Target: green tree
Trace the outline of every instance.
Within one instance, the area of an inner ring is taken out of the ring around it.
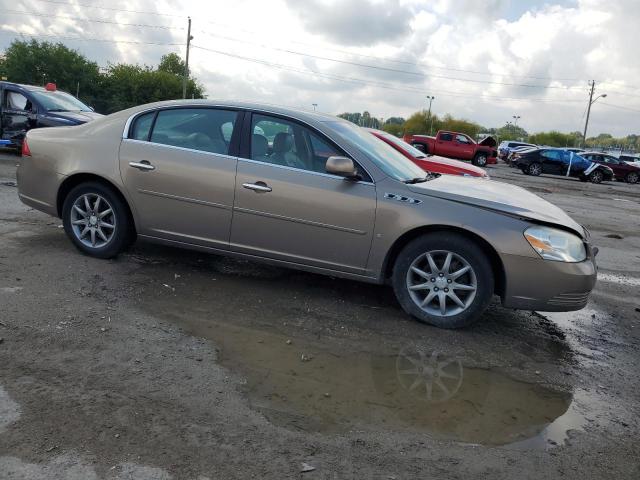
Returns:
[[[80,53],[67,47],[61,43],[40,42],[33,39],[29,41],[14,40],[4,53],[4,75],[9,81],[35,85],[42,85],[48,82],[56,83],[59,89],[65,90],[74,94],[79,90],[80,98],[88,104],[93,104],[98,94],[99,76],[98,63],[90,61]]]
[[[185,63],[178,54],[173,52],[168,54],[163,55],[157,69],[159,71],[170,73],[179,76],[183,76],[185,71]]]

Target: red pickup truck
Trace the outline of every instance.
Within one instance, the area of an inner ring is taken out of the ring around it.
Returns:
[[[478,143],[465,134],[456,132],[446,131],[438,131],[436,137],[421,135],[405,135],[402,139],[406,142],[426,153],[462,160],[471,160],[474,165],[481,167],[491,164],[497,164],[497,157],[496,142],[492,137],[488,137]]]

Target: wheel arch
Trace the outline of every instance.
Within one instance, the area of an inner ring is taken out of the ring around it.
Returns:
[[[480,246],[484,252],[487,252],[494,276],[494,293],[501,297],[505,295],[506,277],[502,261],[498,253],[495,249],[489,242],[479,235],[469,230],[459,227],[447,225],[430,225],[415,228],[406,232],[397,239],[390,249],[384,261],[382,270],[383,278],[385,282],[391,278],[394,264],[399,254],[408,243],[421,236],[433,233],[448,232],[455,233],[467,238]]]
[[[135,217],[128,200],[119,187],[113,182],[99,175],[84,172],[82,173],[76,173],[69,176],[63,181],[58,190],[56,201],[56,208],[58,217],[62,217],[62,211],[65,199],[72,189],[83,183],[92,182],[99,183],[111,189],[120,197],[127,209],[127,212],[132,222],[134,230],[137,231]]]

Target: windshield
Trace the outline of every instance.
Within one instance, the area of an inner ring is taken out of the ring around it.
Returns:
[[[416,158],[426,158],[425,153],[421,151],[409,144],[398,138],[393,135],[381,132],[377,132],[378,135],[382,136],[386,139],[392,143],[405,151],[412,156]]]
[[[358,147],[381,169],[387,174],[393,178],[402,181],[425,177],[426,173],[394,148],[377,138],[367,131],[349,122],[336,122],[327,123],[333,130],[345,139]]]
[[[67,93],[58,91],[54,92],[32,91],[30,92],[47,111],[78,111],[89,112],[93,110],[76,98]]]

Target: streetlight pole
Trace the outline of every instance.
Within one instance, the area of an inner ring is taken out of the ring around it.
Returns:
[[[586,144],[586,138],[588,127],[588,122],[589,122],[591,106],[600,98],[606,98],[607,94],[602,94],[597,97],[594,100],[593,97],[595,86],[595,80],[591,80],[591,86],[589,98],[589,102],[587,112],[581,147]]]
[[[429,100],[428,119],[429,123],[430,121],[429,134],[432,135],[432,129],[433,123],[431,113],[431,109],[432,103],[435,98],[435,96],[428,96],[425,98]]]
[[[317,103],[312,103],[313,109],[315,112],[318,105]]]
[[[191,34],[191,19],[192,18],[188,17],[188,27],[186,49],[185,67],[184,71],[183,80],[182,88],[183,86],[182,99],[186,99],[187,84],[189,73],[189,64],[190,42],[194,38]]]

